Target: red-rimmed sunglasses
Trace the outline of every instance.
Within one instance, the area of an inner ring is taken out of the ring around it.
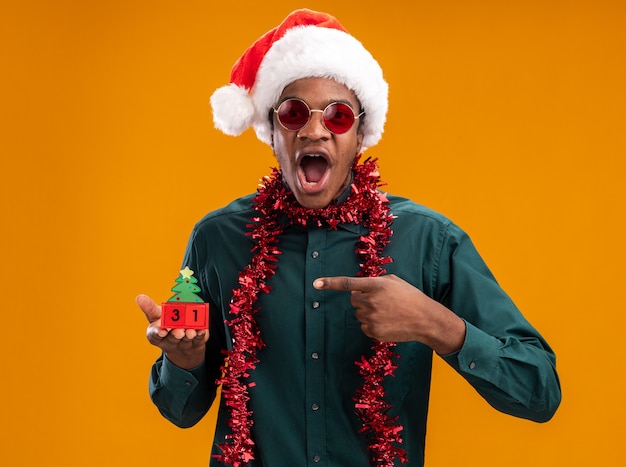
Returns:
[[[291,131],[298,131],[307,125],[313,112],[321,112],[323,126],[329,131],[335,134],[341,134],[345,133],[351,129],[356,119],[359,119],[365,112],[356,115],[350,106],[341,102],[333,102],[327,105],[323,110],[311,109],[303,100],[295,98],[291,98],[282,102],[277,108],[273,108],[279,122],[284,129]]]

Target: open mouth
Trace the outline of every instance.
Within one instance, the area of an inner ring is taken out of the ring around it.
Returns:
[[[304,179],[307,184],[314,185],[319,183],[324,177],[329,167],[328,161],[323,156],[311,154],[313,155],[304,155],[300,161],[300,166]]]

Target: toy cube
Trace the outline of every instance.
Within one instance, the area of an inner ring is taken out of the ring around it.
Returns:
[[[168,329],[207,329],[209,321],[209,307],[208,303],[176,302],[162,302],[161,323],[161,327]]]

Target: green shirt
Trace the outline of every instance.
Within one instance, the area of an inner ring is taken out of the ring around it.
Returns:
[[[281,254],[276,274],[269,282],[273,290],[259,299],[260,312],[256,315],[266,347],[257,352],[260,362],[249,378],[257,384],[251,388],[249,408],[253,411],[253,435],[257,448],[252,466],[300,466],[369,467],[368,441],[359,433],[360,423],[355,414],[353,398],[362,382],[355,361],[369,352],[373,341],[362,333],[347,292],[316,290],[312,284],[317,277],[358,274],[359,268],[353,245],[365,231],[361,225],[341,224],[337,230],[288,226],[280,237]],[[386,266],[387,273],[397,275],[458,314],[466,323],[467,335],[462,350],[442,357],[460,374],[497,410],[540,422],[549,420],[557,409],[561,396],[553,352],[497,283],[466,234],[445,217],[407,199],[388,196],[394,216],[392,241],[384,253],[395,260]],[[211,304],[210,336],[204,364],[190,371],[181,370],[161,356],[152,368],[150,395],[164,417],[180,427],[192,426],[203,417],[215,399],[223,353],[230,340],[224,321],[228,316],[230,298],[240,271],[251,261],[253,242],[244,232],[254,214],[249,195],[205,216],[193,230],[183,263],[195,271],[205,301]],[[389,416],[399,415],[404,447],[412,466],[423,465],[432,358],[432,350],[419,342],[399,343],[394,349],[400,356],[394,378],[385,378],[386,399],[393,405]],[[220,405],[214,443],[221,443],[230,431],[225,406]],[[221,465],[212,459],[211,465]]]

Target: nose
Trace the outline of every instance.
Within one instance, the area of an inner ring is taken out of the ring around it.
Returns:
[[[310,110],[311,114],[309,120],[306,125],[297,132],[297,136],[300,138],[305,138],[311,140],[329,139],[332,133],[323,125],[323,110]]]

